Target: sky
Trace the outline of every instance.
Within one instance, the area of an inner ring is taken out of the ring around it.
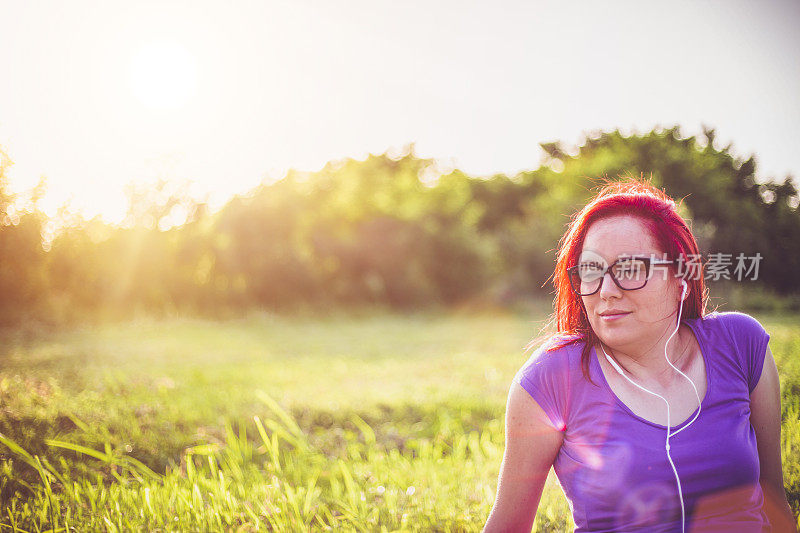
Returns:
[[[15,164],[7,172],[12,190],[23,194],[45,176],[48,192],[41,205],[51,215],[62,204],[117,223],[125,216],[125,184],[163,179],[191,183],[191,193],[216,207],[260,183],[280,178],[290,168],[316,172],[328,161],[400,149],[413,141],[416,154],[479,176],[538,168],[543,156],[538,143],[559,140],[576,146],[587,132],[616,129],[644,133],[654,127],[680,125],[685,134],[699,133],[703,124],[715,128],[720,147],[731,143],[737,157],[756,156],[760,179],[800,175],[800,0],[632,1],[516,2],[337,0],[148,2],[0,0],[0,146]]]

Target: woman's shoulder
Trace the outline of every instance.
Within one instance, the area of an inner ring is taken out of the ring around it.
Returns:
[[[765,334],[765,329],[757,319],[748,314],[737,311],[715,311],[706,315],[701,318],[693,319],[693,322],[701,327],[709,334],[714,334],[718,335],[723,334],[729,336],[737,343],[743,339],[754,337],[761,337]]]
[[[701,320],[705,322],[714,322],[724,324],[727,326],[731,326],[753,324],[759,324],[758,320],[749,314],[739,311],[714,311],[703,316]]]
[[[581,337],[557,334],[548,338],[536,348],[520,369],[518,375],[528,375],[534,373],[558,373],[563,378],[565,374],[579,367],[581,354],[585,345],[585,341]]]
[[[760,322],[755,318],[745,313],[734,311],[727,312],[713,312],[700,319],[695,319],[695,324],[699,324],[705,338],[705,345],[718,357],[732,362],[731,368],[736,368],[735,374],[747,381],[750,392],[754,389],[761,374],[770,336]]]
[[[580,375],[579,362],[582,349],[585,344],[582,340],[557,335],[549,338],[536,349],[517,373],[514,381],[526,390],[547,415],[552,427],[560,431],[565,431],[572,392],[575,387],[571,381]]]

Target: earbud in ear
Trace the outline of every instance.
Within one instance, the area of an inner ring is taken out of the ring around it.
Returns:
[[[682,280],[682,289],[681,300],[684,300],[686,295],[688,292],[688,285],[685,280]]]

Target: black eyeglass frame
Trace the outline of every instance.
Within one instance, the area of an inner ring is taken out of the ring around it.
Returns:
[[[607,267],[599,278],[600,282],[595,290],[589,293],[582,294],[579,289],[575,287],[573,280],[577,278],[572,274],[578,271],[579,265],[575,265],[566,269],[571,287],[574,293],[579,296],[588,296],[596,294],[601,288],[606,274],[608,273],[616,286],[620,289],[625,291],[638,290],[645,287],[651,276],[652,272],[652,265],[670,265],[675,263],[675,260],[656,259],[651,256],[638,256],[634,255],[621,257],[616,260]],[[645,280],[641,286],[634,288],[628,288],[622,287],[612,270],[615,265],[622,261],[629,261],[632,260],[639,260],[645,262],[646,273]],[[580,283],[580,276],[577,276],[578,283]]]

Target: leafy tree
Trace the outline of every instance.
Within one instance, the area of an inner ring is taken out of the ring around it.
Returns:
[[[7,170],[13,163],[4,151],[0,148],[0,296],[0,325],[19,325],[41,316],[45,304],[46,290],[46,275],[44,267],[45,254],[42,244],[42,232],[45,219],[36,206],[41,195],[42,187],[37,187],[32,191],[30,205],[26,207],[21,207],[18,200],[8,189],[8,179]]]

